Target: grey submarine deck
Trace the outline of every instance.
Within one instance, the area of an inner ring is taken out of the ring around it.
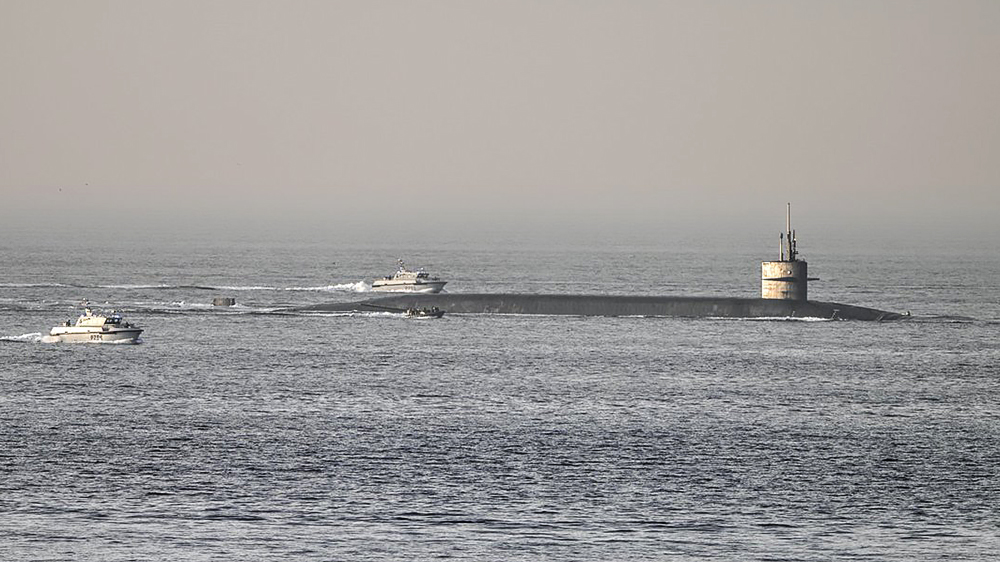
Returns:
[[[412,307],[436,307],[451,314],[521,314],[599,316],[647,316],[748,318],[795,317],[877,321],[901,319],[901,314],[868,308],[835,303],[754,298],[606,295],[501,294],[438,293],[434,294],[400,294],[346,303],[329,303],[296,308],[297,311],[335,312],[364,312],[394,310],[402,311]]]

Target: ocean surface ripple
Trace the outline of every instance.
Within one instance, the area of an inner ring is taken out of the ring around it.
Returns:
[[[171,253],[136,266],[126,278],[86,282],[107,269],[97,260],[88,271],[39,263],[0,276],[0,559],[5,560],[504,560],[992,560],[1000,546],[1000,376],[1000,314],[976,304],[997,296],[988,290],[943,305],[911,300],[885,283],[875,295],[859,291],[826,299],[894,310],[912,309],[920,321],[884,323],[449,315],[439,320],[413,320],[391,313],[316,315],[278,313],[285,305],[354,298],[393,256],[343,249],[335,272],[322,270],[317,248],[287,268],[288,253],[264,249],[252,268],[196,257],[177,279],[163,274],[177,258]],[[509,274],[475,276],[481,253],[428,254],[458,290],[647,291],[672,263],[686,284],[682,255],[630,256],[608,251],[585,255],[507,254],[497,251]],[[83,298],[120,309],[147,330],[139,346],[48,345],[39,341],[49,327],[73,315]],[[207,305],[216,294],[237,296],[238,308]],[[574,263],[587,263],[596,272],[578,285]],[[721,281],[702,288],[707,294],[737,292]],[[635,276],[621,280],[621,263],[634,265]],[[27,255],[4,256],[31,264]]]

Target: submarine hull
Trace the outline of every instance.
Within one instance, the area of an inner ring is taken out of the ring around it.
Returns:
[[[494,294],[465,294],[440,293],[396,295],[347,303],[330,303],[297,308],[298,311],[334,312],[404,310],[415,307],[437,307],[449,314],[526,314],[594,316],[655,316],[674,317],[775,318],[791,317],[878,321],[900,319],[904,315],[864,307],[815,301],[749,298],[609,295]]]

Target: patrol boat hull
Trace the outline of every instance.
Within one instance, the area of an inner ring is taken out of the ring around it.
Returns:
[[[372,290],[376,292],[394,292],[417,293],[440,293],[447,281],[409,282],[401,282],[385,281],[381,282],[377,281],[373,285]]]
[[[143,330],[138,328],[127,328],[103,330],[83,329],[72,327],[66,328],[54,328],[45,339],[48,342],[79,343],[136,343]]]
[[[43,341],[47,343],[63,342],[70,343],[137,343],[143,329],[124,320],[121,315],[113,311],[109,315],[95,314],[90,308],[86,308],[84,313],[77,320],[75,324],[68,321],[51,329],[49,335],[44,337]]]
[[[440,293],[447,282],[431,275],[421,270],[415,271],[407,270],[401,258],[398,262],[398,269],[394,274],[374,280],[372,287],[373,291],[380,292],[425,293]]]

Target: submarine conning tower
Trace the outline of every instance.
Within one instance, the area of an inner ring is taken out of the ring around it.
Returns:
[[[806,261],[798,259],[797,252],[795,231],[791,229],[790,220],[790,202],[786,208],[786,231],[779,236],[779,261],[764,261],[761,265],[761,297],[765,299],[807,300],[807,290],[808,278]]]

